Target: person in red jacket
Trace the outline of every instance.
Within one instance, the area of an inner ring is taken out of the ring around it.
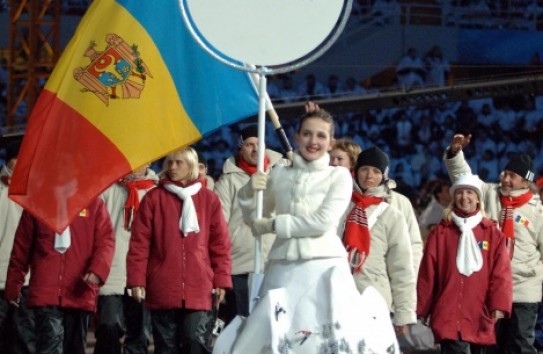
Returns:
[[[36,353],[67,354],[85,354],[88,327],[92,314],[96,311],[97,297],[99,288],[107,280],[113,256],[115,242],[111,220],[104,203],[101,199],[95,199],[75,217],[71,223],[61,234],[57,234],[26,211],[23,211],[15,237],[7,274],[5,297],[13,306],[18,306],[25,277],[30,269],[30,278],[27,305],[35,310]]]
[[[218,196],[202,186],[199,177],[197,152],[193,149],[188,147],[168,155],[165,160],[164,167],[167,177],[161,180],[158,187],[148,192],[141,202],[138,214],[133,223],[127,261],[127,287],[131,289],[133,297],[138,301],[145,300],[146,307],[150,309],[155,349],[155,354],[168,353],[179,353],[182,345],[183,353],[207,353],[204,323],[207,323],[207,313],[212,307],[212,293],[216,294],[214,305],[218,305],[224,298],[225,290],[232,288],[231,273],[231,247],[228,227],[224,218]]]
[[[459,176],[450,189],[450,193],[453,200],[445,212],[444,218],[429,234],[418,275],[417,290],[417,315],[424,321],[428,320],[436,341],[444,354],[484,354],[486,347],[495,343],[495,335],[494,326],[497,319],[510,316],[512,307],[512,281],[511,264],[503,233],[497,229],[496,223],[485,217],[482,201],[482,183],[476,175],[467,174]]]

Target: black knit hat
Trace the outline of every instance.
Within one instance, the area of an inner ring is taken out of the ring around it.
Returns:
[[[363,150],[359,155],[356,164],[355,169],[356,173],[360,167],[365,166],[369,166],[378,168],[382,172],[384,181],[388,180],[389,166],[389,159],[387,154],[378,147],[373,147]]]
[[[21,143],[20,141],[12,141],[6,146],[5,151],[6,151],[5,155],[5,159],[6,163],[10,161],[11,159],[16,158],[17,158],[20,149]]]
[[[534,166],[531,158],[529,155],[522,153],[513,155],[504,169],[515,173],[519,175],[530,182],[534,182],[535,176],[534,170]]]
[[[256,125],[249,125],[247,126],[241,130],[239,142],[239,147],[241,147],[246,139],[250,138],[251,137],[258,137],[258,126]]]

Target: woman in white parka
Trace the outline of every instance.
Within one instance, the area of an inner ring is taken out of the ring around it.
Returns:
[[[365,150],[358,156],[354,171],[354,177],[355,183],[350,206],[346,214],[345,231],[339,229],[348,252],[354,279],[359,291],[363,292],[369,285],[375,287],[385,299],[391,311],[397,335],[404,335],[408,329],[408,325],[416,323],[416,276],[413,267],[407,266],[413,264],[410,237],[404,216],[395,206],[386,202],[387,190],[386,183],[388,179],[389,161],[388,155],[376,146]]]
[[[360,296],[351,276],[344,249],[337,235],[337,230],[340,219],[349,202],[352,191],[352,179],[347,169],[329,166],[329,154],[333,141],[334,122],[329,113],[320,108],[303,115],[295,138],[299,148],[295,154],[292,167],[281,166],[273,170],[269,177],[262,173],[254,174],[250,182],[240,191],[240,201],[246,221],[252,226],[255,236],[276,233],[276,240],[271,250],[257,304],[247,319],[235,321],[229,326],[241,326],[234,329],[225,328],[214,347],[214,353],[371,353],[399,353],[387,306],[376,290],[371,288]],[[254,191],[264,189],[263,218],[254,220]],[[234,337],[233,344],[225,344],[225,338]]]

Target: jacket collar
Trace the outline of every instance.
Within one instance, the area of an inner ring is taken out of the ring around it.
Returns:
[[[293,155],[293,166],[299,169],[310,171],[310,172],[322,170],[328,167],[330,162],[330,157],[328,153],[326,153],[320,158],[316,160],[311,161],[307,161],[300,155],[297,150]]]
[[[386,198],[388,198],[388,189],[386,185],[385,184],[363,191],[362,190],[354,178],[353,180],[353,189],[358,192],[364,195],[371,196]]]
[[[516,197],[526,193],[530,190],[526,188],[515,190],[513,190],[508,193],[507,194],[503,192],[501,188],[500,189],[500,195],[507,196]]]

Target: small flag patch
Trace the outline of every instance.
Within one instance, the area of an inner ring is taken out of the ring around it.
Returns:
[[[480,249],[483,250],[488,250],[489,248],[489,242],[487,241],[480,241],[478,244]]]
[[[518,214],[515,218],[515,223],[521,224],[522,225],[527,226],[529,225],[529,221],[526,217],[519,215]]]

